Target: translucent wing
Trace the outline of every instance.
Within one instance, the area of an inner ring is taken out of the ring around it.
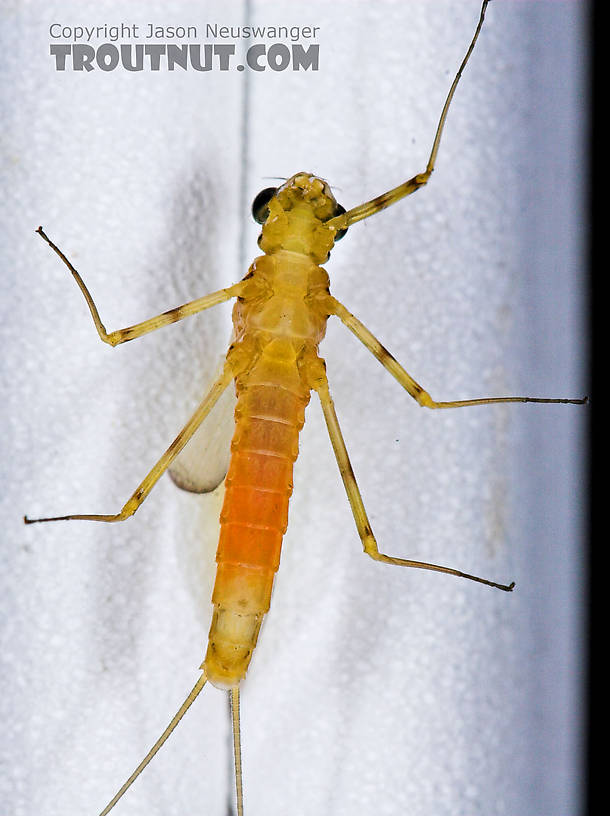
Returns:
[[[214,407],[192,438],[169,468],[170,475],[175,484],[182,489],[194,493],[211,493],[224,479],[228,469],[230,453],[230,444],[234,428],[234,413],[236,400],[234,387],[232,383],[223,393]],[[223,363],[221,362],[214,376],[215,379],[220,373]]]

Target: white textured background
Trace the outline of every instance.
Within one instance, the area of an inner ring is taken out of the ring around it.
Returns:
[[[308,170],[327,177],[348,209],[424,169],[443,99],[475,26],[479,2],[251,2],[110,2],[2,2],[3,55],[2,228],[3,457],[2,462],[3,761],[0,812],[14,816],[96,815],[158,736],[197,677],[208,628],[219,498],[184,495],[165,476],[137,516],[121,526],[78,523],[23,527],[22,513],[116,512],[191,413],[229,337],[227,306],[113,350],[99,342],[80,294],[60,262],[33,232],[41,223],[85,276],[108,329],[126,326],[237,280],[256,253],[256,227],[247,221],[249,201],[273,177]],[[272,606],[242,695],[246,815],[568,816],[579,813],[583,651],[583,428],[587,408],[503,405],[440,413],[420,410],[346,329],[332,323],[323,348],[335,401],[360,486],[383,550],[518,583],[512,596],[442,575],[381,566],[363,557],[317,403],[308,411],[283,557]],[[583,132],[586,112],[582,2],[494,2],[479,44],[454,100],[433,181],[425,191],[367,222],[354,225],[327,265],[334,290],[434,396],[442,400],[509,393],[575,397],[583,394]],[[50,23],[244,24],[249,14],[257,23],[319,25],[321,64],[319,73],[56,72],[48,53]],[[210,687],[118,808],[118,815],[225,814],[232,797],[226,697]]]

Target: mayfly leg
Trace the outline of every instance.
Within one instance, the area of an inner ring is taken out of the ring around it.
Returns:
[[[174,323],[240,295],[245,286],[243,281],[230,287],[222,289],[131,326],[108,333],[100,318],[99,313],[92,297],[83,279],[67,257],[57,245],[47,237],[43,229],[40,225],[36,231],[69,269],[73,277],[80,289],[87,303],[96,329],[101,340],[112,347],[139,337],[163,327]]]
[[[117,522],[125,520],[133,515],[148,495],[161,476],[165,472],[202,424],[234,377],[237,370],[229,355],[219,375],[189,420],[157,462],[138,486],[117,514],[72,514],[60,516],[31,519],[26,516],[23,521],[28,524],[43,522],[73,520],[85,520],[105,522]],[[80,275],[65,255],[47,236],[41,227],[36,231],[58,255],[69,269],[82,292],[87,303],[100,338],[111,345],[116,345],[141,336],[164,326],[171,324],[238,295],[244,288],[243,282],[183,305],[130,327],[107,333],[91,295]]]
[[[543,398],[524,396],[485,397],[472,399],[444,401],[434,400],[426,390],[414,380],[402,366],[368,329],[334,297],[328,297],[330,313],[339,317],[344,324],[364,345],[420,406],[432,409],[443,409],[512,402],[558,404],[583,404],[587,403],[587,397],[581,398]]]
[[[191,438],[208,415],[222,394],[234,377],[234,373],[228,362],[217,379],[190,419],[158,461],[149,472],[118,513],[114,514],[73,514],[55,517],[49,517],[30,519],[26,516],[24,520],[28,524],[43,522],[73,520],[85,520],[105,522],[117,522],[125,520],[134,514],[145,499],[161,476],[167,469]]]
[[[319,360],[319,367],[315,377],[313,386],[319,397],[332,446],[356,525],[365,553],[375,560],[386,564],[423,569],[440,572],[467,579],[509,592],[514,588],[514,581],[507,585],[499,583],[452,568],[431,563],[390,556],[380,552],[364,504],[351,464],[329,389],[328,381],[323,368],[323,362]]]
[[[427,183],[434,170],[442,135],[448,112],[460,79],[474,49],[484,22],[486,10],[490,0],[483,0],[478,22],[470,44],[455,76],[447,96],[440,116],[428,161],[425,170],[392,189],[339,215],[326,223],[336,226],[337,230],[342,230],[357,222],[373,215],[394,204],[403,198],[415,192]]]
[[[331,396],[322,360],[318,359],[311,369],[312,386],[319,396],[331,442],[356,525],[365,553],[375,560],[392,565],[418,568],[445,573],[475,581],[505,591],[512,591],[514,583],[502,584],[452,568],[435,564],[390,556],[380,552],[376,541],[352,467]],[[327,299],[329,313],[338,316],[345,324],[420,406],[435,409],[444,409],[476,406],[499,403],[518,402],[584,404],[588,398],[577,399],[565,398],[539,398],[524,396],[492,397],[446,401],[435,401],[426,390],[422,388],[366,327],[332,296]]]

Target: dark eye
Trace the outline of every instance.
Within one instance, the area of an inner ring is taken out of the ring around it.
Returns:
[[[270,201],[276,193],[277,188],[270,187],[263,190],[256,196],[252,204],[252,215],[255,221],[260,224],[264,224],[268,216],[269,212],[268,205]]]
[[[348,228],[337,231],[335,238],[335,242],[341,239],[346,233]],[[343,214],[346,212],[345,208],[341,205],[337,204],[336,212],[335,213],[335,217]]]

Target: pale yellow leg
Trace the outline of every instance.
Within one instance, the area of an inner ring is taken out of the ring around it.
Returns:
[[[436,401],[417,383],[391,354],[362,323],[341,304],[336,298],[328,296],[328,307],[329,313],[338,316],[342,321],[391,374],[400,384],[421,406],[433,409],[453,408],[496,403],[518,402],[583,404],[587,402],[587,398],[577,399],[555,398],[538,398],[522,396],[492,397],[451,401]]]
[[[107,333],[91,295],[80,275],[65,255],[47,236],[40,226],[36,231],[57,254],[69,269],[86,300],[99,336],[103,342],[115,346],[181,320],[239,295],[243,292],[246,285],[243,281],[232,286],[207,295],[163,313],[133,326]]]
[[[451,568],[434,564],[389,556],[379,552],[378,546],[369,521],[350,461],[328,386],[328,381],[323,369],[323,364],[321,360],[318,370],[312,379],[312,388],[318,392],[332,445],[355,521],[365,552],[375,560],[394,565],[424,569],[441,572],[468,579],[506,591],[512,591],[515,582],[504,585]]]
[[[444,126],[453,97],[463,71],[474,48],[483,24],[487,6],[490,0],[483,0],[477,26],[470,44],[450,88],[441,113],[427,165],[425,170],[391,190],[373,199],[355,207],[326,222],[327,226],[333,226],[339,231],[345,229],[354,223],[369,217],[392,205],[401,199],[415,192],[427,183],[434,169]]]
[[[115,522],[122,521],[133,515],[148,495],[160,477],[188,442],[214,406],[223,392],[232,380],[234,376],[233,366],[227,361],[220,375],[214,383],[192,416],[165,452],[125,504],[119,513],[112,515],[86,514],[70,515],[56,517],[32,519],[24,518],[25,523],[29,524],[39,522],[66,520],[87,520],[109,522]]]

